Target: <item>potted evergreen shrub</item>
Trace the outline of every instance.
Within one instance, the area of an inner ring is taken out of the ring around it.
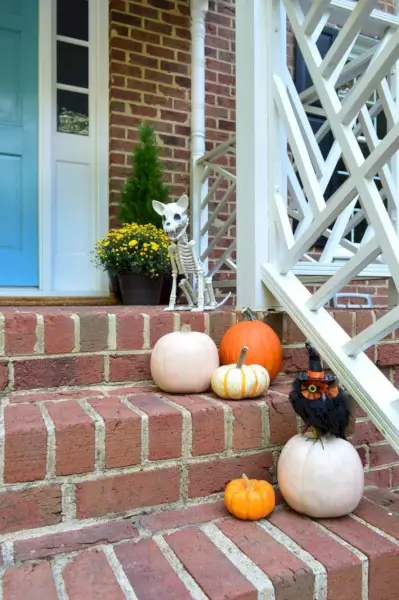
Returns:
[[[163,164],[159,157],[160,150],[157,144],[154,127],[144,123],[139,128],[138,133],[139,145],[133,152],[131,158],[132,173],[126,180],[122,189],[118,210],[118,218],[121,223],[135,223],[139,225],[151,224],[160,228],[162,224],[161,217],[152,209],[152,200],[158,200],[164,203],[168,201],[170,191],[163,181],[164,175]],[[171,287],[171,274],[165,272],[162,284],[160,298],[157,304],[168,304]],[[115,273],[110,273],[111,286],[118,296],[118,290],[114,288],[118,281]]]
[[[97,267],[109,272],[118,274],[121,294],[123,303],[133,305],[159,305],[163,278],[166,273],[170,273],[170,262],[168,250],[169,240],[164,231],[152,224],[140,225],[136,223],[126,223],[120,228],[111,230],[104,238],[97,241],[94,252],[95,256],[94,261]]]

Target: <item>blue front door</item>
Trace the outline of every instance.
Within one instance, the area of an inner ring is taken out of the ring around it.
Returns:
[[[38,0],[0,0],[0,287],[31,286],[38,286]]]

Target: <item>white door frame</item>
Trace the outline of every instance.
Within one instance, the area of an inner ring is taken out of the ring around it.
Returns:
[[[77,290],[69,290],[65,293],[52,290],[52,264],[53,248],[52,231],[53,227],[52,202],[54,195],[54,171],[53,164],[54,124],[56,117],[55,96],[56,58],[56,17],[54,0],[39,0],[39,107],[38,124],[39,142],[38,165],[39,259],[39,287],[0,288],[0,297],[34,296],[66,296],[83,295]],[[104,235],[108,228],[109,218],[109,55],[108,48],[109,4],[108,0],[87,0],[91,4],[90,9],[95,11],[95,39],[90,39],[90,51],[96,56],[94,72],[91,80],[90,95],[96,98],[96,114],[93,120],[94,134],[94,142],[96,150],[94,176],[94,187],[96,191],[96,212],[93,216],[97,238]],[[99,296],[108,295],[108,285],[106,276],[99,270],[95,288],[84,296]],[[90,69],[94,63],[90,59]]]

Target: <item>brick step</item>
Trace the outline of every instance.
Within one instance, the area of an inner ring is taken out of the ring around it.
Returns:
[[[87,388],[67,392],[10,394],[4,409],[4,449],[3,482],[0,495],[0,533],[55,524],[68,520],[73,521],[142,510],[149,507],[182,505],[191,500],[220,494],[228,480],[245,471],[250,476],[274,479],[277,451],[286,440],[297,431],[296,417],[287,401],[288,383],[278,382],[268,396],[256,401],[236,402],[218,401],[209,396],[183,396],[161,395],[156,387]]]
[[[4,399],[3,418],[0,424],[0,438],[3,442],[0,455],[0,534],[112,515],[130,515],[157,506],[181,506],[198,499],[220,497],[227,482],[245,472],[248,476],[267,479],[275,484],[278,455],[285,442],[299,431],[299,424],[288,398],[290,382],[280,376],[273,384],[267,394],[258,400],[222,401],[209,394],[198,396],[178,396],[163,394],[154,386],[92,387],[51,392],[24,392],[12,393]],[[372,483],[383,481],[387,487],[399,486],[399,460],[366,416],[360,416],[352,439],[365,465],[367,482]]]
[[[151,380],[150,359],[151,350],[158,339],[167,333],[180,330],[182,324],[189,324],[192,330],[206,332],[218,343],[226,329],[236,321],[236,314],[231,308],[210,313],[178,313],[164,312],[162,307],[125,307],[114,306],[110,307],[65,307],[4,309],[0,314],[0,392],[55,388],[65,386],[76,386]]]
[[[364,498],[354,514],[343,518],[317,521],[302,517],[283,506],[277,508],[268,519],[257,522],[241,522],[229,516],[222,502],[197,504],[178,510],[159,511],[131,519],[104,521],[71,530],[62,525],[35,532],[23,532],[7,539],[2,545],[3,563],[2,600],[49,600],[67,597],[71,600],[119,600],[135,598],[139,600],[255,600],[259,598],[279,600],[309,600],[327,598],[331,600],[397,600],[399,581],[399,495],[375,488],[366,489]]]
[[[146,381],[150,379],[150,352],[157,340],[163,335],[180,329],[181,325],[190,325],[191,329],[209,334],[217,344],[228,327],[241,318],[240,313],[230,308],[204,313],[164,312],[162,307],[101,306],[97,307],[48,307],[4,308],[0,313],[0,394],[24,390],[56,388],[66,386],[96,385]],[[303,335],[287,315],[280,313],[258,313],[258,317],[273,328],[283,343],[284,353],[282,372],[293,373],[306,368],[308,363]],[[393,332],[376,346],[368,350],[368,354],[395,384],[399,384],[399,340]],[[334,317],[351,336],[358,333],[382,315],[383,311],[359,310],[331,310]]]

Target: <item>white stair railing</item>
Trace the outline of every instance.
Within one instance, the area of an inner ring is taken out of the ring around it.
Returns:
[[[201,259],[208,264],[208,275],[212,277],[222,269],[228,267],[230,273],[225,271],[218,281],[218,287],[235,287],[235,280],[236,264],[232,257],[236,250],[236,241],[235,236],[229,236],[229,230],[236,225],[235,195],[236,191],[236,177],[229,165],[228,157],[235,154],[235,135],[224,142],[218,145],[196,161],[195,168],[197,172],[197,177],[201,177],[201,197],[196,200],[200,203],[201,214],[205,214],[199,234],[200,235],[199,244],[201,248]],[[224,250],[219,249],[222,242],[230,237],[231,241]]]
[[[237,65],[237,210],[239,215],[247,211],[253,217],[248,222],[250,235],[261,230],[254,218],[261,214],[270,244],[263,248],[264,256],[259,275],[268,291],[296,323],[395,449],[399,453],[399,392],[364,352],[399,326],[399,308],[395,307],[352,339],[324,307],[347,283],[368,270],[377,273],[386,268],[398,293],[399,287],[399,238],[396,228],[397,205],[399,201],[396,163],[399,149],[399,99],[393,89],[393,75],[399,55],[399,22],[397,17],[377,10],[377,0],[363,0],[358,3],[347,0],[254,0],[254,10],[237,8],[237,56],[243,65]],[[313,87],[299,96],[282,56],[286,38],[286,15],[313,82]],[[347,64],[353,47],[361,33],[379,38],[376,49],[354,65]],[[329,52],[322,59],[316,42],[326,23],[339,26],[340,30]],[[326,201],[325,190],[340,157],[345,164],[348,176]],[[307,112],[314,100],[319,100],[326,122],[316,135],[310,127]],[[309,273],[324,273],[324,284],[312,295],[301,280],[303,264]],[[353,243],[345,236],[363,218],[368,224],[359,244]],[[238,304],[245,303],[251,296],[239,282],[249,280],[238,262]],[[328,130],[334,139],[329,155],[323,159],[318,142]],[[376,131],[374,116],[383,111],[388,123],[386,135]],[[351,68],[356,77],[349,92],[342,97],[337,88],[346,81]],[[258,265],[261,242],[247,239],[258,251],[246,254]],[[328,239],[324,249],[318,256],[313,251],[315,243],[321,235]],[[334,255],[341,249],[349,251],[348,259],[334,264]],[[255,180],[250,196],[246,197],[240,185],[241,177],[250,185]],[[266,68],[267,91],[256,77]],[[263,103],[262,109],[268,120],[254,113],[254,107],[259,108],[259,96]],[[258,309],[273,306],[257,294]],[[245,249],[245,232],[240,230],[237,247]],[[251,123],[243,112],[245,105],[252,112]],[[293,167],[287,159],[287,142],[293,158]],[[277,131],[286,133],[286,142],[282,145]],[[246,136],[245,123],[252,127],[251,135]],[[376,93],[377,101],[370,107],[370,97]],[[294,232],[292,217],[299,223]],[[263,162],[265,174],[259,169]],[[358,202],[358,213],[353,211]]]

